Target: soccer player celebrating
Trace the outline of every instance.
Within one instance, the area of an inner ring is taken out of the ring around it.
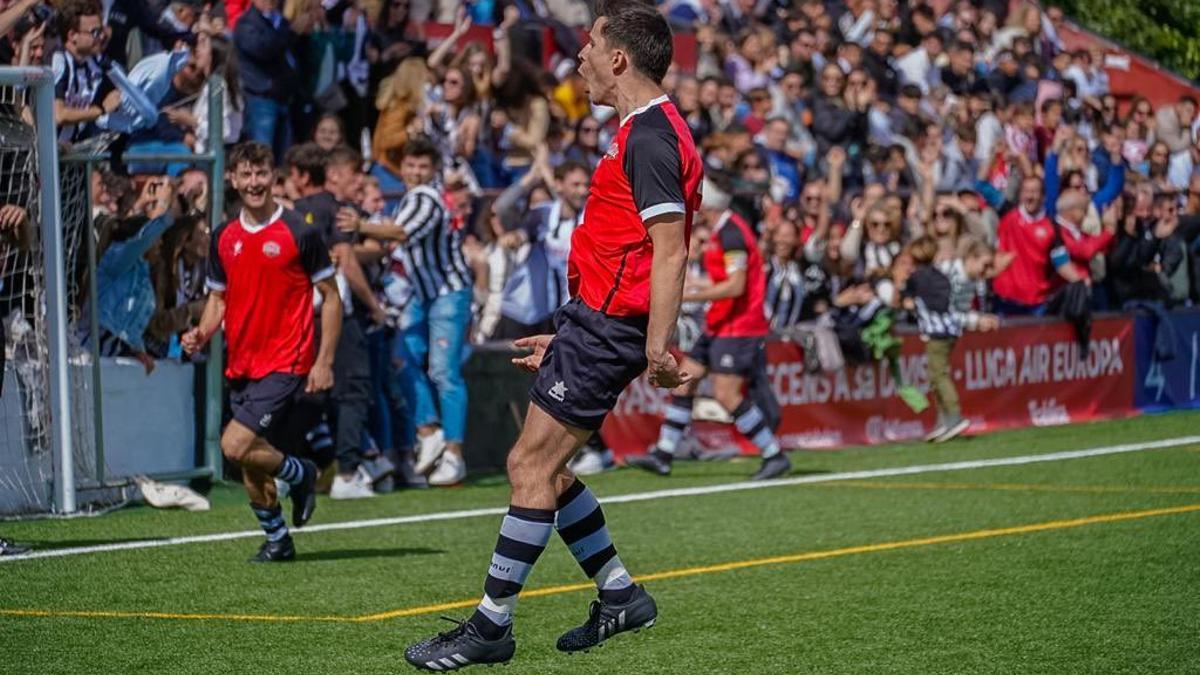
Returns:
[[[651,453],[626,457],[628,464],[662,475],[669,475],[676,448],[691,421],[694,398],[701,378],[711,373],[715,399],[733,417],[736,428],[758,448],[763,458],[762,466],[752,479],[763,480],[785,475],[791,467],[774,434],[768,416],[751,398],[743,395],[743,386],[758,379],[766,369],[765,340],[769,327],[764,311],[765,281],[764,262],[752,230],[744,220],[729,209],[730,195],[710,181],[705,181],[701,215],[713,229],[701,257],[712,284],[701,288],[688,288],[683,302],[709,302],[705,330],[681,367],[691,375],[691,380],[675,390],[667,410],[656,448]],[[764,395],[773,395],[767,387]]]
[[[239,217],[216,230],[211,237],[207,285],[210,292],[199,326],[182,336],[181,345],[191,354],[202,348],[225,321],[228,349],[227,376],[233,417],[221,437],[223,456],[241,467],[251,506],[268,538],[251,562],[291,561],[296,553],[278,502],[274,477],[290,484],[293,526],[301,527],[310,519],[316,503],[315,484],[318,470],[312,462],[285,455],[276,448],[289,423],[289,412],[299,396],[327,391],[333,385],[332,364],[341,326],[342,305],[334,279],[334,271],[320,230],[274,202],[271,192],[274,179],[272,150],[262,143],[248,142],[236,146],[229,154],[232,182],[243,204]],[[320,346],[314,350],[313,284],[322,295]]]
[[[685,122],[660,86],[672,59],[672,34],[664,17],[643,3],[599,3],[588,41],[579,54],[580,71],[594,103],[616,107],[622,121],[616,137],[595,170],[582,221],[572,235],[568,276],[572,299],[556,316],[557,334],[517,341],[534,352],[513,362],[537,373],[523,430],[508,457],[507,468],[512,489],[509,513],[503,520],[484,586],[484,596],[473,615],[454,629],[408,647],[405,657],[416,668],[431,671],[453,670],[472,664],[509,662],[515,651],[511,616],[528,575],[556,529],[584,571],[596,583],[599,595],[584,623],[559,637],[557,649],[568,652],[590,648],[619,633],[652,625],[658,615],[655,602],[645,589],[633,583],[611,540],[598,500],[566,467],[566,463],[600,425],[628,384],[645,371],[652,385],[676,388],[688,379],[668,349],[681,300],[691,222],[698,207],[702,165]]]

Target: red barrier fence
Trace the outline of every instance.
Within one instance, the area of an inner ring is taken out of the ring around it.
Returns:
[[[964,415],[972,419],[972,432],[1032,426],[1046,426],[1136,414],[1133,398],[1135,368],[1133,321],[1128,318],[1103,318],[1094,322],[1088,355],[1084,356],[1076,343],[1073,327],[1058,321],[1006,327],[994,333],[968,333],[956,346],[950,368],[959,392]],[[784,417],[778,433],[785,448],[830,449],[848,445],[885,443],[922,437],[936,423],[933,407],[918,417],[895,396],[895,383],[884,364],[869,364],[827,374],[806,375],[799,347],[788,341],[768,344],[769,369]],[[639,379],[623,395],[603,428],[604,438],[618,456],[643,451],[656,441],[667,394]],[[905,381],[927,392],[923,343],[915,336],[905,337],[900,367]],[[697,421],[692,432],[703,446],[713,448],[738,444],[746,452],[754,452],[730,425]]]

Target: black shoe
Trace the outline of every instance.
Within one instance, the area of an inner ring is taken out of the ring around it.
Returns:
[[[256,555],[248,561],[255,563],[288,562],[294,560],[295,556],[295,551],[292,538],[289,535],[278,541],[274,542],[269,540],[264,542]]]
[[[18,556],[27,553],[30,549],[27,547],[19,546],[6,539],[0,538],[0,556]]]
[[[792,469],[791,461],[781,452],[769,458],[764,460],[762,465],[758,471],[752,476],[751,480],[756,481],[772,479],[786,475]]]
[[[619,605],[607,603],[602,600],[593,601],[589,610],[589,617],[585,623],[564,633],[557,641],[557,649],[566,652],[584,651],[597,646],[606,640],[622,632],[635,631],[653,626],[657,617],[657,609],[655,601],[643,587],[637,585],[634,597],[627,602]]]
[[[299,529],[310,520],[316,507],[316,483],[319,472],[315,464],[311,460],[301,459],[304,471],[303,480],[299,484],[291,486],[289,495],[293,505],[292,526]]]
[[[511,660],[515,652],[515,643],[510,626],[506,627],[504,635],[495,640],[489,640],[480,635],[475,626],[467,621],[460,622],[445,618],[458,625],[451,630],[412,645],[405,652],[405,659],[413,666],[420,670],[440,672],[454,670],[477,664],[499,664]]]
[[[629,455],[624,459],[627,465],[639,468],[661,476],[666,476],[670,474],[673,456],[656,448],[655,450],[647,454],[636,455]]]

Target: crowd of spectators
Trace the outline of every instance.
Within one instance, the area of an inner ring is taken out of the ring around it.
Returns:
[[[252,139],[270,146],[278,162],[277,198],[326,229],[349,313],[330,416],[334,431],[315,442],[337,448],[342,494],[368,497],[377,478],[394,468],[403,480],[441,484],[461,481],[467,394],[460,367],[472,345],[548,331],[553,312],[566,298],[565,264],[572,230],[585,208],[590,176],[619,127],[612,110],[591,107],[575,68],[591,13],[584,0],[327,0],[175,1],[19,0],[0,15],[9,62],[52,64],[57,82],[56,118],[63,144],[109,135],[121,152],[185,152],[210,148],[207,82],[213,73],[224,76],[223,144]],[[903,316],[902,285],[914,267],[912,241],[934,239],[933,263],[950,277],[964,306],[1003,317],[1122,309],[1135,303],[1174,308],[1200,299],[1200,116],[1191,97],[1155,107],[1143,97],[1121,102],[1109,90],[1104,53],[1064,48],[1061,10],[992,0],[938,2],[886,0],[662,0],[657,3],[678,33],[695,35],[695,68],[673,67],[664,84],[701,149],[708,178],[732,194],[732,208],[756,228],[768,263],[768,317],[775,332],[795,336],[807,325],[859,326],[883,306]],[[208,241],[206,173],[180,161],[132,163],[94,175],[93,194],[102,254],[99,265],[100,340],[106,354],[152,359],[178,355],[176,336],[198,319]],[[988,265],[969,276],[961,272],[966,253]],[[699,222],[692,241],[696,253],[709,231]]]

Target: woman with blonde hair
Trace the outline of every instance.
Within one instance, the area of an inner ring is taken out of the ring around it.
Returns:
[[[411,57],[403,60],[392,75],[385,78],[380,84],[375,103],[379,115],[372,141],[372,156],[393,173],[399,173],[399,165],[395,157],[413,133],[421,131],[426,110],[426,94],[429,81],[429,69],[424,59]]]

